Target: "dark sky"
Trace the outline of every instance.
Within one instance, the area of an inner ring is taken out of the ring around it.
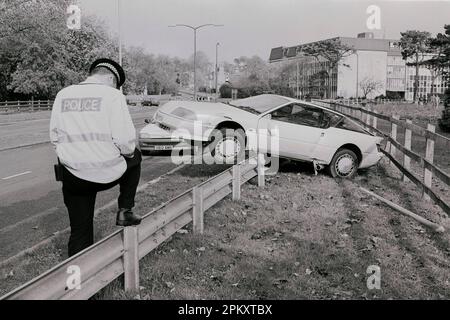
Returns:
[[[213,60],[215,56],[215,43],[220,42],[219,60],[231,61],[241,55],[250,56],[256,54],[267,60],[271,48],[277,46],[292,45],[339,36],[354,36],[358,33],[368,31],[366,21],[369,16],[366,12],[368,5],[378,5],[381,10],[381,30],[375,30],[375,37],[398,39],[402,30],[426,30],[432,33],[442,32],[444,24],[450,24],[450,1],[414,1],[392,0],[381,1],[349,0],[122,0],[122,32],[125,45],[143,46],[150,53],[171,55],[186,58],[193,53],[193,31],[185,28],[169,28],[168,25],[179,24],[199,25],[207,23],[221,24],[225,27],[200,29],[197,36],[198,50],[202,50]],[[112,32],[117,33],[117,0],[79,0],[80,6],[84,13],[97,15],[107,23]]]

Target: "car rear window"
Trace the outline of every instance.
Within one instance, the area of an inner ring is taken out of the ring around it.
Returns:
[[[367,133],[360,127],[348,119],[344,118],[343,121],[339,122],[336,128],[353,131],[365,134]]]
[[[290,101],[287,99],[279,96],[273,95],[260,95],[257,96],[241,99],[230,101],[229,104],[233,106],[245,108],[246,107],[252,108],[254,110],[259,113],[262,113],[281,105],[288,103]]]

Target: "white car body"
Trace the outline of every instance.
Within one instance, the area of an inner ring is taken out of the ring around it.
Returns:
[[[383,139],[370,133],[357,123],[341,113],[307,102],[291,98],[274,95],[263,95],[252,98],[264,99],[281,102],[258,114],[224,103],[183,101],[171,101],[160,107],[154,117],[152,123],[143,128],[140,133],[140,145],[143,150],[156,150],[151,148],[152,143],[169,143],[175,144],[182,143],[175,147],[187,147],[192,144],[184,144],[182,140],[201,141],[206,142],[210,140],[213,130],[222,127],[241,127],[248,136],[257,130],[266,129],[269,135],[278,128],[279,138],[279,157],[312,162],[323,165],[329,165],[336,151],[348,145],[350,149],[359,150],[359,161],[358,168],[365,168],[374,165],[380,160],[381,156],[377,146]],[[324,117],[340,118],[357,131],[334,127],[319,127],[287,122],[274,117],[285,107],[292,108],[303,107],[323,113]],[[267,143],[267,150],[260,150],[264,152],[270,152],[270,143]],[[195,129],[195,121],[202,124]],[[234,102],[246,101],[245,98]]]

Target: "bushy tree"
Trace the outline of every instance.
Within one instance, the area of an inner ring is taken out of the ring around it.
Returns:
[[[203,51],[198,51],[196,55],[196,82],[197,88],[203,87],[207,87],[209,84],[209,76],[210,72],[214,70],[213,64],[210,61],[207,55]],[[194,57],[192,54],[187,61],[189,65],[191,70],[193,71],[194,61]]]
[[[63,87],[73,83],[77,83],[85,77],[90,63],[99,56],[108,57],[114,55],[117,51],[108,35],[99,22],[93,17],[83,16],[82,30],[68,30],[66,23],[66,9],[69,1],[50,0],[44,1],[40,0],[30,1],[23,0],[19,3],[7,0],[0,12],[0,47],[6,49],[0,51],[0,68],[3,72],[0,81],[0,93],[3,99],[15,95],[51,98]]]
[[[343,59],[353,54],[355,49],[351,47],[342,42],[339,38],[327,39],[329,40],[320,41],[312,43],[302,46],[301,50],[305,56],[314,57],[322,66],[322,72],[325,72],[328,78],[327,94],[327,98],[331,98],[332,93],[332,89],[331,82],[333,71],[342,63]]]
[[[413,94],[413,98],[416,103],[417,101],[417,95],[419,84],[419,71],[420,65],[423,61],[425,56],[429,49],[429,41],[431,34],[426,31],[409,30],[401,33],[400,46],[403,59],[412,61],[407,62],[407,65],[415,66],[416,71],[415,76],[415,80]]]
[[[169,94],[176,93],[180,85],[187,85],[190,79],[185,77],[189,72],[190,68],[189,63],[178,58],[174,58],[164,55],[155,56],[151,54],[146,53],[143,48],[133,47],[125,51],[124,58],[124,70],[126,71],[128,79],[124,87],[124,92],[131,94],[142,94],[146,87],[148,94]],[[177,83],[177,78],[180,78],[180,83]]]
[[[219,88],[220,96],[222,98],[231,98],[232,96],[232,88],[230,84],[226,82]]]
[[[434,63],[441,71],[441,75],[444,79],[442,80],[447,80],[447,85],[450,81],[450,25],[445,25],[444,27],[445,31],[444,34],[440,33],[436,37],[437,40],[435,44],[440,47],[439,50],[440,54],[434,57]],[[439,124],[442,130],[450,132],[450,87],[448,87],[445,93],[444,98],[444,109],[442,114],[442,118],[439,120]]]

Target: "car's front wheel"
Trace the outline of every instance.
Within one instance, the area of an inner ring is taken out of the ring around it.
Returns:
[[[332,160],[329,166],[329,171],[333,178],[339,178],[349,178],[347,179],[353,178],[356,174],[358,167],[358,159],[356,155],[352,150],[346,149],[342,149],[337,151]]]
[[[216,130],[213,136],[211,144],[209,145],[209,149],[216,163],[223,164],[233,164],[238,162],[244,160],[245,156],[245,132],[241,129],[237,129],[223,128],[219,130]]]

